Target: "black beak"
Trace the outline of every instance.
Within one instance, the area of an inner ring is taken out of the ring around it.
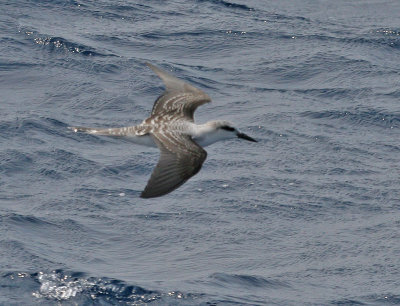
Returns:
[[[258,142],[258,141],[247,135],[243,133],[238,132],[237,135],[238,138],[240,138],[253,142]]]

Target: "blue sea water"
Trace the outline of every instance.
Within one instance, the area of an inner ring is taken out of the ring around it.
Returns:
[[[170,1],[86,0],[1,0],[0,27],[0,305],[400,305],[400,100],[400,2],[396,0],[313,1],[211,0]],[[71,125],[109,127],[134,125],[148,116],[154,101],[163,89],[161,81],[144,64],[147,60],[204,90],[212,97],[213,103],[199,108],[195,114],[198,122],[221,118],[231,121],[246,133],[259,140],[257,144],[236,140],[217,143],[207,148],[208,157],[200,173],[170,195],[150,200],[138,198],[158,158],[158,150],[134,145],[127,141],[74,133],[66,128]]]

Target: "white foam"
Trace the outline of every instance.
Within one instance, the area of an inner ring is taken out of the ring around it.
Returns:
[[[34,292],[32,295],[38,298],[44,297],[49,298],[60,300],[66,300],[72,297],[74,297],[79,293],[83,291],[88,285],[94,285],[92,284],[88,284],[86,280],[79,280],[73,279],[66,275],[61,275],[55,272],[48,274],[41,272],[39,272],[38,280],[41,284],[38,292]]]

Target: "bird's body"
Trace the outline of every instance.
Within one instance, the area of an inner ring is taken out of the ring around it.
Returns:
[[[140,197],[147,198],[162,196],[174,190],[180,186],[199,171],[207,155],[206,151],[202,148],[218,141],[237,137],[256,142],[253,138],[241,133],[227,121],[217,120],[198,125],[194,123],[193,113],[198,106],[211,101],[210,97],[202,91],[168,74],[164,71],[148,63],[146,64],[162,79],[166,86],[166,90],[155,102],[152,111],[151,116],[136,126],[117,128],[105,128],[101,129],[81,127],[71,127],[72,131],[98,135],[120,137],[127,138],[134,143],[151,147],[158,147],[161,152],[159,161],[145,189]]]
[[[154,120],[148,120],[151,118],[147,118],[140,125],[120,128],[110,128],[100,129],[80,127],[73,127],[74,132],[84,132],[90,134],[105,136],[123,137],[136,144],[151,147],[157,147],[157,146],[151,134],[155,132],[160,133],[166,131],[190,135],[189,136],[200,146],[205,147],[219,141],[237,137],[231,133],[218,127],[229,125],[229,122],[220,120],[212,121],[199,125],[183,120],[172,123],[166,122],[158,123]]]

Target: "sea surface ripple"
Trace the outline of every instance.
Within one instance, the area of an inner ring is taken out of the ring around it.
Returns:
[[[0,29],[0,305],[400,305],[400,146],[399,142],[400,116],[400,2],[396,0],[315,1],[207,0],[139,1],[117,0],[15,0],[1,3]],[[144,64],[147,60],[204,90],[212,97],[214,103],[198,108],[196,120],[200,122],[218,118],[229,120],[257,140],[257,144],[233,140],[207,147],[208,157],[201,172],[175,192],[157,199],[145,200],[138,198],[158,158],[158,150],[133,145],[129,141],[72,133],[67,126],[117,127],[136,124],[148,116],[154,100],[164,90],[160,81]]]

